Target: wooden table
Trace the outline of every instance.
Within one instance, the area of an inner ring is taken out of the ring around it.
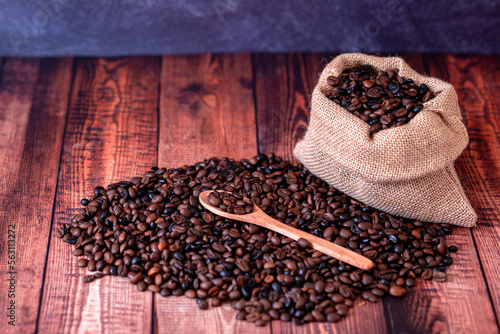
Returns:
[[[500,56],[402,55],[416,70],[449,81],[456,87],[471,142],[456,164],[466,192],[479,215],[478,226],[472,229],[456,228],[448,240],[459,247],[445,283],[420,280],[405,299],[386,298],[375,304],[358,300],[347,318],[336,324],[324,323],[299,326],[275,321],[263,328],[235,320],[235,313],[229,306],[205,311],[198,310],[193,301],[180,297],[165,298],[148,292],[141,293],[124,278],[106,277],[91,284],[81,282],[86,270],[78,268],[70,246],[54,236],[57,227],[68,220],[79,208],[80,199],[92,193],[94,187],[134,176],[154,166],[174,167],[195,162],[213,156],[250,157],[260,152],[273,152],[292,159],[292,148],[306,130],[310,95],[320,72],[333,54],[238,54],[123,58],[117,59],[72,58],[56,59],[2,59],[0,77],[0,220],[1,224],[0,271],[1,333],[218,333],[223,332],[254,333],[495,333],[499,331],[500,295],[500,71]],[[15,287],[16,327],[9,326],[6,308],[9,304],[7,274],[8,229],[15,229]]]

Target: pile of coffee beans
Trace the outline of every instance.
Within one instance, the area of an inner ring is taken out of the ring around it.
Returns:
[[[249,199],[240,194],[236,193],[229,193],[225,191],[218,191],[216,190],[209,194],[207,198],[210,205],[218,208],[225,212],[238,215],[247,214],[253,212],[253,202]]]
[[[219,306],[227,301],[237,310],[237,318],[263,325],[274,319],[298,323],[321,321],[336,322],[345,316],[357,297],[375,302],[385,295],[403,297],[419,278],[446,281],[446,269],[453,261],[449,254],[458,250],[455,246],[447,247],[445,236],[453,231],[451,227],[395,217],[367,206],[347,196],[313,175],[301,165],[293,164],[274,155],[261,155],[239,161],[226,158],[213,158],[188,166],[172,169],[154,167],[141,176],[102,187],[96,187],[92,196],[81,201],[83,208],[55,234],[75,247],[74,254],[79,257],[78,266],[97,273],[83,277],[86,283],[106,275],[126,277],[141,291],[152,291],[165,296],[184,296],[195,299],[200,309]],[[220,195],[224,191],[250,199],[269,215],[289,225],[348,248],[373,260],[377,264],[371,271],[363,271],[311,249],[306,239],[295,241],[258,226],[222,218],[207,211],[198,201],[199,193],[215,189]]]
[[[338,77],[330,76],[326,79],[331,89],[326,95],[332,100],[371,125],[370,130],[372,134],[381,130],[406,124],[419,112],[423,109],[423,103],[428,101],[434,97],[433,92],[424,84],[418,85],[412,80],[399,76],[397,70],[377,71],[370,64],[346,69]]]

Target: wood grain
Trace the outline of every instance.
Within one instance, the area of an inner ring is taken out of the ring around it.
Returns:
[[[456,88],[465,123],[468,129],[470,140],[469,145],[457,162],[456,167],[469,199],[479,216],[477,225],[472,232],[477,250],[497,317],[497,323],[500,316],[500,264],[498,260],[498,251],[500,243],[500,132],[499,92],[500,86],[500,56],[450,56],[441,55],[434,57],[429,57],[428,61],[431,73],[448,81]]]
[[[3,309],[11,300],[15,300],[16,310],[15,328],[7,324],[7,318],[3,316],[2,333],[27,332],[35,332],[36,323],[43,282],[43,270],[45,263],[60,155],[69,94],[69,84],[71,80],[72,59],[9,59],[5,62],[0,89],[0,186],[0,215],[2,242],[0,248],[0,272],[7,273],[7,243],[8,229],[15,231],[15,299],[8,298],[6,276],[2,275],[2,282],[0,286],[0,304]]]
[[[292,152],[298,140],[302,138],[307,127],[311,94],[323,68],[331,58],[331,55],[315,54],[258,54],[253,56],[253,60],[255,76],[256,108],[258,131],[259,152],[268,154],[273,152],[284,158],[294,160]]]
[[[107,184],[142,174],[157,163],[158,80],[159,58],[132,57],[120,59],[79,59],[76,64],[74,87],[71,98],[57,193],[53,232],[63,223],[67,222],[80,207],[80,198],[92,195],[94,186]],[[73,248],[58,238],[52,237],[47,261],[46,276],[38,327],[40,333],[134,333],[151,331],[152,305],[152,293],[140,293],[126,278],[106,277],[91,284],[84,284],[82,280],[87,271],[76,266],[77,258],[72,255]]]
[[[214,156],[226,156],[237,159],[251,157],[257,153],[255,120],[252,83],[252,68],[249,54],[225,55],[173,56],[163,57],[160,111],[159,165],[171,168],[193,163]],[[270,326],[262,328],[235,319],[236,312],[228,305],[203,311],[199,310],[194,301],[181,297],[164,298],[157,294],[155,298],[155,333],[270,333]]]
[[[166,166],[172,167],[196,162],[214,156],[220,157],[225,156],[237,159],[248,158],[257,153],[256,147],[254,105],[252,82],[252,68],[249,54],[238,55],[212,55],[163,57],[162,76],[160,127],[160,140],[159,153],[160,161]]]

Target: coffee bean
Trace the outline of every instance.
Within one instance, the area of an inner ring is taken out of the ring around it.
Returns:
[[[206,300],[202,300],[198,303],[198,307],[203,310],[208,308],[208,302]]]
[[[327,79],[327,81],[330,85],[335,86],[339,84],[339,80],[335,77],[333,76],[329,76]]]
[[[86,259],[79,259],[77,263],[78,267],[86,267],[88,262]]]
[[[303,238],[299,238],[297,241],[297,243],[300,247],[305,248],[311,247],[310,246],[310,245],[309,241]]]
[[[193,290],[188,290],[184,292],[184,295],[188,298],[196,298],[196,292]]]
[[[114,276],[118,275],[118,267],[114,265],[111,265],[109,269],[109,271],[110,275],[114,275]]]
[[[414,286],[415,282],[416,281],[412,278],[407,278],[405,281],[405,285],[409,287],[410,287]]]
[[[94,275],[86,275],[88,276],[84,276],[83,281],[85,283],[90,283],[95,280],[95,279]]]
[[[423,103],[432,99],[434,95],[425,84],[417,85],[411,79],[407,79],[398,75],[397,70],[377,71],[370,67],[369,71],[363,66],[345,69],[338,77],[328,76],[327,82],[331,89],[327,94],[329,98],[366,122],[371,125],[370,130],[372,134],[384,129],[403,125],[407,123],[424,108]]]
[[[422,274],[422,278],[426,280],[428,280],[432,279],[433,275],[433,271],[430,269],[425,269]]]
[[[68,236],[65,240],[67,243],[72,244],[76,244],[76,243],[78,239],[78,237],[76,236]]]
[[[63,238],[65,234],[69,233],[68,232],[65,228],[61,228],[57,230],[56,231],[56,236],[59,238]]]
[[[140,291],[146,291],[147,287],[146,283],[143,281],[139,282],[137,285],[137,289]]]
[[[351,238],[352,234],[351,231],[345,228],[342,228],[339,233],[339,236],[342,238],[347,240]]]
[[[182,252],[178,251],[177,251],[173,253],[173,255],[177,260],[183,262],[181,261],[185,261],[186,257],[185,256]]]
[[[396,297],[402,297],[406,295],[406,289],[397,285],[393,285],[389,290],[390,295]]]
[[[439,271],[433,271],[432,274],[432,278],[434,281],[443,282],[447,280],[447,276],[445,272]]]
[[[89,260],[91,261],[88,261],[87,267],[89,271],[95,271],[97,270],[96,266],[96,262],[93,260]]]
[[[115,275],[129,278],[139,291],[153,291],[165,296],[185,296],[194,299],[200,309],[208,308],[208,301],[216,308],[225,302],[233,303],[241,319],[263,325],[274,319],[299,323],[314,321],[338,321],[347,314],[357,296],[373,302],[386,295],[404,296],[406,290],[419,282],[418,277],[440,281],[446,280],[445,270],[453,261],[449,254],[456,250],[455,246],[446,247],[446,235],[451,233],[451,227],[398,218],[371,208],[347,196],[311,174],[305,168],[270,154],[237,161],[226,158],[211,158],[193,165],[176,169],[154,168],[140,176],[99,189],[82,211],[55,232],[65,242],[74,244],[74,256],[81,256],[76,265],[101,272],[84,279],[87,283],[103,275]],[[198,201],[199,193],[208,189],[226,210],[244,214],[255,203],[269,215],[291,226],[360,252],[374,261],[376,266],[372,271],[364,272],[313,250],[306,238],[295,241],[255,225],[229,220],[207,212]],[[407,90],[394,73],[387,72],[389,81],[373,82],[371,96],[357,98],[361,104],[371,101],[387,103],[383,93],[392,80],[397,80],[401,92]],[[414,103],[413,111],[418,104],[405,96],[402,110]],[[357,71],[358,80],[370,80],[368,72]],[[377,119],[389,113],[373,111]],[[375,98],[377,91],[382,97]]]
[[[101,186],[98,186],[94,188],[94,195],[99,196],[97,195],[101,195],[104,190],[105,189]]]
[[[247,314],[245,320],[251,322],[257,322],[261,317],[260,313],[256,312],[252,312],[252,313]]]
[[[333,226],[330,226],[326,228],[323,233],[323,238],[328,240],[330,238],[334,235],[335,229]]]
[[[369,80],[365,80],[362,82],[363,86],[367,89],[369,89],[374,86],[374,81]],[[334,86],[334,85],[329,82],[330,85]]]
[[[137,273],[133,272],[129,272],[128,275],[127,275],[130,280],[131,283],[133,284],[137,284],[143,278],[143,274],[139,272]]]
[[[443,260],[443,264],[446,266],[448,266],[452,264],[453,263],[453,259],[450,257],[445,257]]]
[[[337,322],[341,320],[341,316],[337,313],[336,312],[332,312],[327,314],[326,319],[329,322]]]

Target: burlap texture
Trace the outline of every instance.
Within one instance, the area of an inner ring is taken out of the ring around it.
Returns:
[[[477,216],[465,195],[458,177],[453,166],[454,162],[468,144],[468,135],[461,118],[457,97],[454,88],[449,84],[440,80],[421,75],[412,69],[399,57],[386,58],[357,54],[343,54],[332,60],[323,71],[312,95],[310,119],[306,135],[295,147],[294,154],[299,161],[313,173],[344,193],[372,207],[398,216],[430,222],[445,223],[468,227],[474,226]],[[338,76],[344,69],[362,64],[369,64],[379,70],[397,69],[401,76],[412,79],[419,85],[424,83],[435,93],[436,97],[423,104],[424,108],[408,124],[398,127],[382,130],[371,136],[368,124],[325,96],[330,89],[326,78],[331,75]]]

